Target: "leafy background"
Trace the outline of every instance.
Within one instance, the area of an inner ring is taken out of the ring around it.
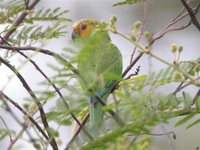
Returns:
[[[187,118],[181,117],[177,117],[169,120],[165,113],[161,111],[177,106],[180,104],[187,108],[191,102],[197,88],[198,87],[192,86],[185,88],[187,99],[183,104],[183,98],[182,93],[178,94],[179,99],[172,103],[167,103],[166,96],[176,88],[178,84],[173,75],[171,69],[160,71],[164,68],[167,68],[167,66],[152,58],[145,54],[138,62],[129,73],[134,73],[137,67],[141,65],[139,73],[142,77],[122,82],[122,87],[116,93],[117,99],[125,99],[125,101],[120,101],[119,108],[126,108],[132,112],[131,117],[137,118],[138,124],[143,123],[143,119],[148,119],[152,121],[146,123],[148,129],[152,129],[151,133],[163,133],[173,131],[176,135],[176,140],[173,139],[172,134],[170,134],[170,140],[165,136],[152,136],[154,139],[147,135],[142,138],[142,144],[138,144],[140,149],[146,149],[151,140],[153,143],[149,146],[153,149],[167,149],[171,148],[170,141],[178,149],[194,149],[199,146],[198,138],[200,137],[198,130],[200,126],[197,124],[188,129],[186,127],[199,119],[199,115],[193,114]],[[24,31],[12,35],[9,42],[16,46],[21,46],[30,44],[36,46],[41,46],[45,48],[61,54],[73,63],[73,57],[76,52],[70,37],[72,21],[71,20],[75,21],[84,18],[93,18],[108,21],[113,14],[117,16],[117,29],[126,34],[130,34],[132,26],[137,20],[142,20],[143,10],[143,3],[138,3],[131,5],[125,5],[114,7],[111,6],[119,1],[107,0],[100,2],[96,0],[79,1],[65,0],[53,1],[41,1],[36,7],[34,11],[42,13],[35,13],[35,18],[25,20],[27,27],[18,27]],[[54,102],[59,99],[53,92],[44,92],[53,90],[30,63],[24,62],[26,60],[18,55],[8,52],[8,60],[17,67],[34,90],[38,97],[43,101],[48,99],[48,103],[44,107],[47,112],[47,116],[55,130],[59,131],[59,138],[62,142],[61,150],[70,139],[71,130],[71,126],[65,126],[70,124],[71,120],[68,116],[68,112],[65,112],[60,103]],[[48,76],[60,87],[63,94],[69,101],[70,107],[75,108],[74,112],[77,114],[81,112],[79,108],[87,105],[82,94],[77,86],[78,86],[74,79],[71,79],[74,75],[64,67],[62,63],[46,56],[35,54],[28,52],[30,57],[34,59]],[[174,56],[170,49],[171,45],[175,43],[184,47],[180,60],[196,60],[199,56],[199,32],[191,25],[186,29],[181,31],[169,33],[153,44],[152,48],[158,56],[170,62],[174,61]],[[145,24],[144,30],[154,34],[161,30],[181,9],[183,4],[178,0],[154,0],[148,11],[148,18]],[[20,104],[28,104],[32,107],[34,107],[28,95],[17,78],[12,76],[12,73],[3,65],[0,66],[1,77],[1,81],[0,85],[1,89],[6,85],[4,92]],[[150,81],[154,81],[159,85],[165,85],[155,89],[156,97],[156,103],[159,103],[157,111],[149,111],[143,106],[148,103],[149,96],[148,93],[140,92],[145,83],[150,86],[146,74],[150,74],[157,72]],[[130,42],[120,36],[111,33],[112,40],[122,52],[124,60],[124,69],[129,65],[130,59],[130,55],[134,47]],[[19,131],[20,127],[5,110],[5,106],[2,104],[1,115],[11,130]],[[16,147],[23,149],[32,148],[31,144],[27,144],[26,140],[20,140]],[[0,143],[0,149],[5,149],[9,143],[7,136]],[[163,121],[167,124],[159,124],[155,126],[159,121],[157,113],[163,115]],[[127,137],[123,137],[118,140],[119,145],[127,146],[125,141]],[[187,17],[180,22],[179,25],[186,24],[191,18]],[[11,6],[23,4],[23,1],[16,1],[16,3],[10,4]],[[8,2],[2,1],[1,9],[4,9]],[[109,149],[116,149],[117,144],[109,145]],[[14,13],[3,14],[12,19]],[[105,109],[117,109],[112,104]],[[150,133],[150,131],[140,129],[138,132]],[[48,12],[47,8],[51,8],[53,12],[53,16]],[[6,56],[5,51],[1,51],[1,56]],[[19,113],[16,109],[12,107],[13,112]],[[4,125],[1,121],[0,126],[4,129]],[[138,114],[141,109],[146,111]],[[1,18],[3,23],[8,21]],[[140,42],[145,44],[145,39]],[[52,32],[47,26],[51,26]],[[122,90],[125,94],[121,94],[120,90]],[[24,117],[19,114],[21,120]],[[7,82],[12,79],[7,86]],[[175,81],[177,83],[168,84]],[[21,10],[13,9],[20,12]],[[142,97],[146,97],[145,101]],[[42,20],[38,19],[41,16]],[[5,27],[6,24],[0,27]],[[39,120],[37,116],[35,119]],[[60,7],[60,9],[55,8]]]

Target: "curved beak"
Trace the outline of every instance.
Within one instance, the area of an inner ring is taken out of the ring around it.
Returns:
[[[72,34],[71,35],[72,40],[76,40],[78,33],[77,31],[73,30]]]

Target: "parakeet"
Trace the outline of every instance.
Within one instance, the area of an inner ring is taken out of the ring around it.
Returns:
[[[101,23],[100,23],[94,19],[84,19],[74,23],[72,27],[73,28],[72,37],[73,40],[81,43],[82,47],[78,53],[77,60],[77,68],[82,79],[79,79],[82,89],[85,90],[87,95],[90,106],[90,118],[91,128],[93,132],[93,135],[97,134],[102,122],[103,118],[103,111],[102,106],[95,98],[94,94],[92,94],[91,89],[97,93],[104,101],[106,100],[112,87],[115,82],[120,79],[122,72],[122,56],[120,51],[115,45],[111,43],[111,40],[107,30],[103,29]]]

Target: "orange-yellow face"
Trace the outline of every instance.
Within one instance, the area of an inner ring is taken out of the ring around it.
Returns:
[[[82,39],[87,39],[90,35],[91,31],[94,30],[94,27],[95,29],[98,23],[96,20],[92,19],[85,19],[74,23],[72,27],[73,29],[72,35],[72,39],[75,40],[79,38]]]

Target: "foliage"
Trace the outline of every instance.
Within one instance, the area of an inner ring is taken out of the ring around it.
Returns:
[[[113,4],[113,6],[118,6],[127,5],[128,4],[129,5],[137,3],[144,1],[145,0],[126,0]]]
[[[5,138],[9,136],[11,135],[9,134],[13,134],[14,136],[15,131],[13,129],[13,131],[6,129],[0,129],[0,139],[1,141]]]
[[[0,0],[0,6],[3,8],[0,12],[0,21],[1,33],[0,46],[2,51],[6,53],[11,51],[16,53],[3,58],[0,54],[1,68],[3,64],[14,73],[21,83],[26,90],[30,97],[23,99],[21,104],[16,103],[15,97],[11,99],[12,95],[6,95],[3,88],[0,92],[1,108],[11,115],[12,119],[23,129],[19,132],[14,130],[9,124],[10,130],[6,125],[0,128],[0,143],[8,137],[12,137],[9,147],[16,145],[18,140],[28,140],[31,145],[37,149],[46,149],[51,146],[51,149],[59,149],[62,145],[68,149],[84,149],[88,150],[92,149],[125,150],[139,150],[150,149],[154,136],[152,132],[155,127],[161,123],[168,124],[171,119],[178,118],[173,127],[183,126],[187,123],[186,129],[191,128],[200,123],[200,119],[198,117],[200,109],[199,83],[200,63],[200,58],[195,58],[191,60],[180,60],[180,56],[184,50],[182,45],[172,44],[169,54],[175,56],[171,63],[156,55],[152,48],[153,43],[158,39],[163,37],[167,33],[174,30],[183,30],[183,25],[179,28],[165,28],[155,36],[152,36],[149,31],[143,31],[144,21],[135,21],[129,35],[121,33],[117,27],[117,17],[114,15],[109,23],[102,22],[103,29],[118,35],[130,42],[135,46],[138,56],[130,61],[130,65],[125,67],[125,70],[120,81],[113,84],[109,98],[104,107],[105,114],[104,120],[100,129],[101,135],[94,139],[91,137],[88,117],[88,102],[84,92],[81,88],[77,79],[80,75],[76,67],[76,58],[78,46],[74,48],[65,47],[61,53],[54,52],[53,50],[47,50],[45,43],[51,40],[59,39],[66,34],[65,28],[70,20],[64,16],[69,12],[60,8],[37,8],[37,3],[34,9],[26,9],[30,0]],[[139,68],[134,75],[130,72],[136,63],[143,55],[147,55],[166,65],[162,69],[144,74],[140,74]],[[44,80],[39,84],[40,88],[36,90],[31,89],[30,82],[25,80],[21,70],[27,62],[35,67],[40,76],[44,77]],[[38,55],[42,53],[44,58],[51,56],[54,58],[44,67],[33,60],[36,53]],[[62,137],[63,127],[68,127],[72,125],[72,137],[69,143],[65,145],[66,139]],[[146,3],[141,0],[124,0],[113,5],[113,6],[132,5],[140,2],[146,8]],[[26,62],[21,62],[21,67],[15,67],[11,59],[15,57],[19,58],[24,57]],[[22,13],[27,13],[26,17],[16,26],[13,22],[21,17]],[[171,23],[177,22],[183,18],[185,14],[179,14]],[[18,109],[23,115],[18,117],[13,109],[14,108]],[[193,93],[189,92],[188,88],[199,88]],[[53,75],[48,75],[45,71],[46,68],[52,71]],[[25,52],[29,50],[34,51],[28,56]],[[78,120],[82,123],[82,128],[77,124]],[[171,91],[162,90],[170,87]],[[163,133],[164,137],[169,133]],[[98,39],[91,39],[96,42]],[[49,103],[54,105],[48,106]],[[147,42],[140,42],[142,40]]]
[[[67,10],[63,10],[59,7],[53,9],[47,8],[42,8],[38,10],[36,11],[38,12],[29,11],[27,16],[23,21],[24,24],[16,27],[14,27],[18,30],[9,38],[9,42],[10,42],[14,45],[12,46],[18,45],[16,46],[25,45],[31,45],[32,43],[44,41],[55,38],[59,38],[60,36],[64,36],[66,33],[65,29],[66,25],[66,22],[72,21],[71,20],[63,16],[68,12]],[[20,1],[10,1],[4,5],[5,10],[4,8],[0,13],[1,13],[0,18],[0,24],[3,25],[5,24],[4,29],[0,32],[5,33],[13,29],[13,28],[9,26],[11,25],[15,18],[25,11],[27,11],[25,6],[22,0],[18,0]]]

